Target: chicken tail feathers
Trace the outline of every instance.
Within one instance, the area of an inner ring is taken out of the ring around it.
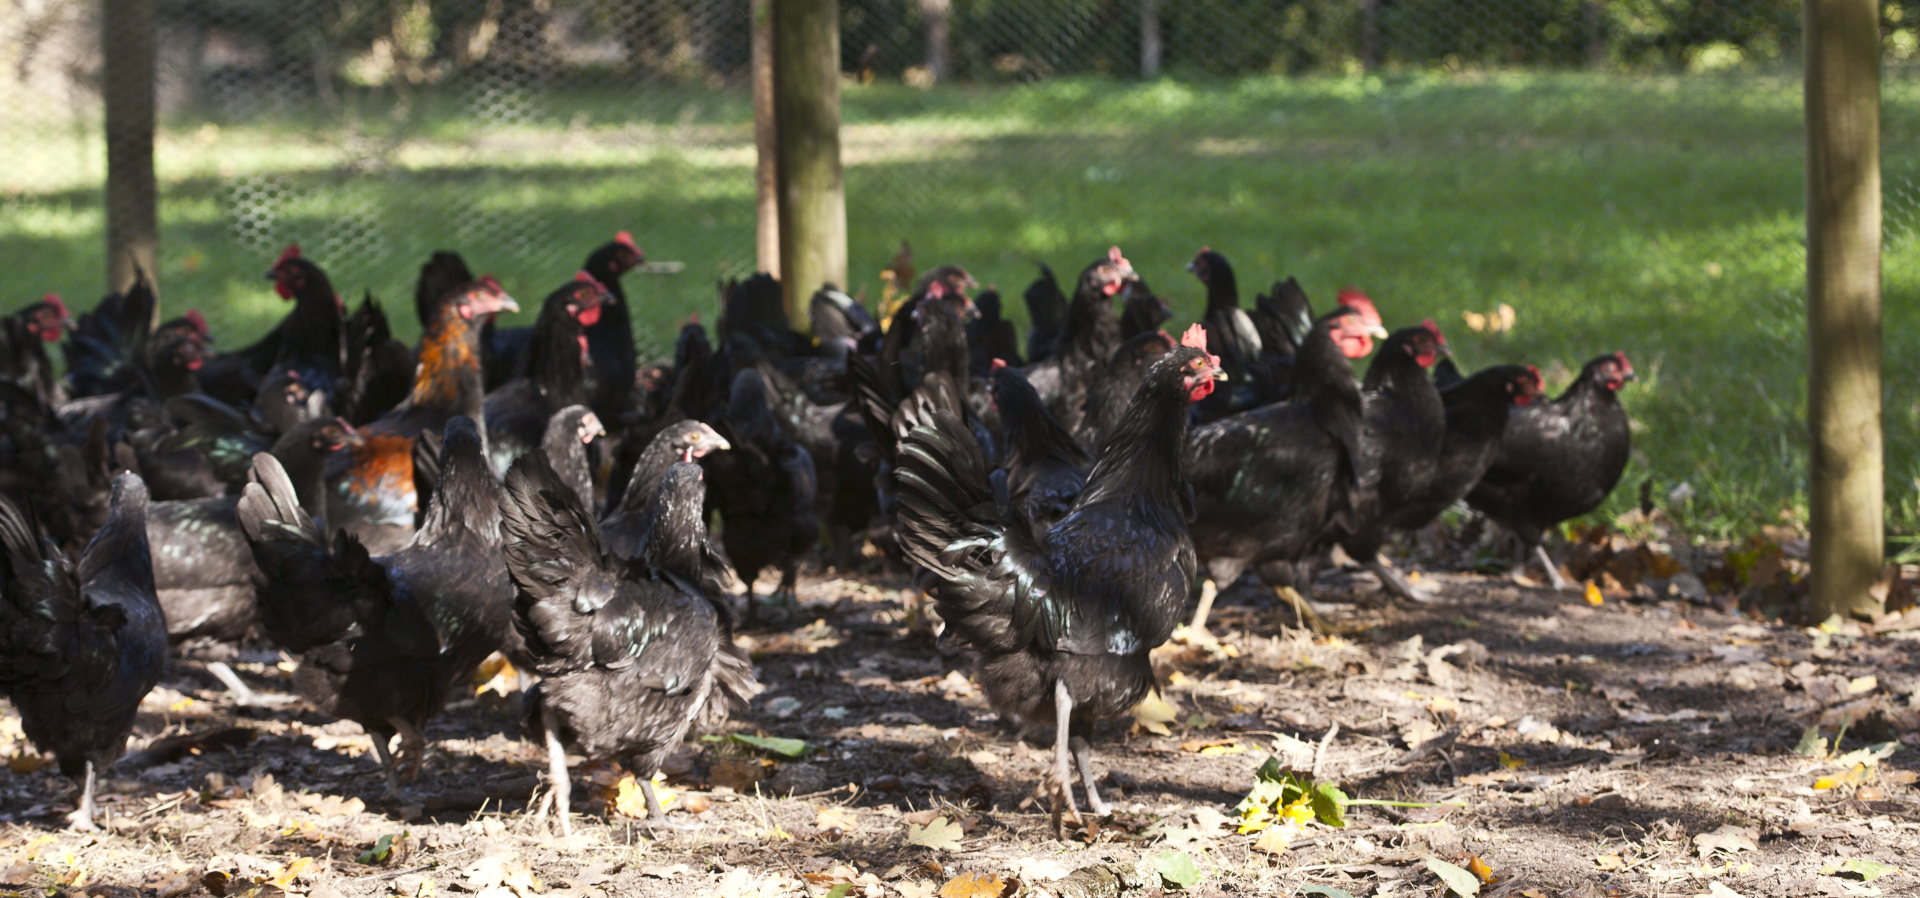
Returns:
[[[702,729],[711,730],[724,723],[731,714],[745,710],[752,698],[765,689],[753,676],[751,660],[747,653],[734,645],[723,627],[720,642],[710,668],[713,678],[713,687],[695,718],[695,725]]]
[[[268,453],[255,456],[251,482],[246,485],[235,512],[262,574],[256,596],[263,629],[274,642],[297,654],[353,635],[377,605],[392,601],[387,575],[355,538],[342,532],[330,553],[324,535],[300,505],[292,485],[279,461]]]
[[[518,626],[536,657],[560,657],[563,667],[587,662],[591,657],[591,614],[613,598],[616,584],[603,570],[604,551],[598,525],[581,505],[578,496],[552,468],[542,449],[517,458],[506,478],[507,501],[503,505],[504,552],[508,570],[516,588],[515,609]]]

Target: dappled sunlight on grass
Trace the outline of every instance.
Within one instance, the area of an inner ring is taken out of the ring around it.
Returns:
[[[852,281],[871,290],[901,239],[911,239],[921,266],[958,260],[984,282],[1017,296],[1043,259],[1065,278],[1115,242],[1186,323],[1200,316],[1204,294],[1183,267],[1202,243],[1217,247],[1236,265],[1245,303],[1274,280],[1296,275],[1321,307],[1345,284],[1366,290],[1394,326],[1432,317],[1445,328],[1465,368],[1525,360],[1564,377],[1600,352],[1627,351],[1643,377],[1624,397],[1637,422],[1635,460],[1608,511],[1626,509],[1649,477],[1658,496],[1685,480],[1697,494],[1688,517],[1703,532],[1746,533],[1803,493],[1802,155],[1798,79],[1788,76],[1602,77],[1580,74],[1487,74],[1134,83],[1075,78],[1015,88],[852,86],[843,93]],[[400,126],[367,111],[358,133],[315,120],[171,122],[161,138],[164,296],[170,308],[205,307],[224,346],[242,345],[284,312],[258,275],[285,242],[299,241],[350,300],[371,288],[410,340],[412,277],[432,248],[459,248],[479,270],[495,271],[528,311],[614,229],[631,228],[651,259],[686,263],[682,275],[629,277],[643,346],[660,353],[689,312],[713,313],[715,279],[753,268],[752,145],[746,98],[731,92],[663,93],[642,104],[613,91],[556,92],[532,122],[493,130],[429,109]],[[15,303],[50,289],[86,298],[99,282],[100,203],[92,189],[11,185],[0,197],[0,267],[14,273]],[[1920,264],[1911,227],[1900,225],[1886,254],[1889,492],[1897,528],[1920,533],[1920,338]],[[1920,171],[1920,85],[1889,82],[1885,104],[1890,223],[1913,221],[1898,173]],[[1512,333],[1474,334],[1462,317],[1506,304],[1517,310]]]

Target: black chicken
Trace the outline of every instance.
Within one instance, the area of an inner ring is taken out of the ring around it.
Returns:
[[[1074,435],[1082,447],[1101,446],[1103,436],[1124,413],[1139,385],[1152,365],[1175,345],[1173,338],[1164,331],[1156,330],[1135,335],[1122,343],[1107,364],[1103,374],[1089,390],[1086,413]]]
[[[1138,277],[1117,246],[1111,248],[1105,257],[1089,265],[1078,278],[1057,350],[1041,361],[1030,363],[1023,371],[1052,413],[1070,430],[1076,429],[1083,417],[1088,393],[1121,341],[1111,298],[1129,287]]]
[[[995,361],[1016,366],[1022,365],[1018,341],[1013,322],[1002,316],[1002,300],[998,291],[990,287],[973,300],[979,316],[966,324],[967,340],[970,352],[970,371],[973,376],[984,377],[993,369]]]
[[[74,829],[93,830],[95,779],[123,753],[139,704],[159,680],[167,655],[166,623],[155,595],[145,525],[148,496],[138,476],[123,473],[113,481],[110,517],[82,553],[77,571],[45,537],[37,520],[0,496],[0,627],[0,686],[21,716],[22,730],[36,746],[57,756],[62,774],[83,782],[76,809],[69,818]]]
[[[1303,343],[1294,372],[1295,382],[1293,399],[1234,415],[1195,429],[1187,444],[1186,467],[1198,511],[1192,530],[1194,547],[1209,570],[1208,584],[1222,589],[1236,581],[1247,565],[1274,561],[1295,562],[1355,526],[1363,497],[1377,484],[1378,472],[1365,451],[1362,396],[1352,373],[1349,354],[1371,344],[1354,338],[1385,331],[1345,304],[1315,325]],[[1203,593],[1203,608],[1211,599]]]
[[[644,262],[644,254],[629,231],[622,230],[588,256],[583,268],[606,292],[599,317],[584,328],[590,360],[586,373],[588,404],[604,421],[616,420],[634,380],[637,368],[631,310],[622,280],[626,273]]]
[[[228,642],[242,639],[256,620],[254,590],[260,573],[237,517],[238,495],[152,504],[146,523],[158,599],[165,613],[169,637],[174,643],[201,637]],[[301,508],[310,516],[323,515],[325,506],[324,477],[326,459],[361,437],[339,419],[322,419],[303,423],[278,439],[269,450],[280,462],[296,492]]]
[[[700,462],[710,475],[712,501],[723,522],[723,538],[728,558],[746,586],[747,622],[757,622],[760,608],[752,586],[761,569],[777,567],[782,578],[767,604],[778,607],[794,605],[799,563],[818,541],[819,527],[815,512],[815,470],[811,455],[791,437],[772,413],[764,378],[750,367],[736,374],[718,429],[732,448],[705,456]]]
[[[1224,255],[1204,246],[1186,268],[1205,285],[1207,298],[1202,322],[1207,329],[1210,342],[1209,351],[1221,357],[1223,367],[1229,375],[1226,389],[1218,391],[1196,407],[1199,422],[1211,421],[1258,404],[1258,398],[1249,383],[1248,372],[1262,354],[1263,341],[1248,313],[1240,307],[1236,275]]]
[[[1629,459],[1631,446],[1629,421],[1616,393],[1636,375],[1625,354],[1617,352],[1590,360],[1567,390],[1551,402],[1535,403],[1514,411],[1505,431],[1498,456],[1466,498],[1468,504],[1509,529],[1544,566],[1555,590],[1570,586],[1546,553],[1542,540],[1545,529],[1598,508],[1616,485]]]
[[[75,326],[58,294],[48,293],[43,298],[0,320],[0,376],[17,387],[35,395],[41,405],[51,408],[62,400],[53,364],[46,351],[46,344],[59,342],[66,331]]]
[[[1378,554],[1394,524],[1389,518],[1428,494],[1439,469],[1447,427],[1445,407],[1426,370],[1448,349],[1439,328],[1430,319],[1420,326],[1399,329],[1389,336],[1369,368],[1363,386],[1366,449],[1381,474],[1373,496],[1367,497],[1350,531],[1339,542],[1348,555],[1374,573],[1391,594],[1408,600],[1419,598],[1407,580]]]
[[[550,417],[540,446],[556,471],[568,485],[574,489],[583,507],[591,510],[596,507],[591,466],[585,447],[608,432],[595,412],[583,405],[572,405],[557,411]]]
[[[1040,275],[1026,289],[1023,295],[1029,314],[1030,328],[1027,345],[1027,360],[1029,364],[1037,364],[1052,355],[1059,348],[1068,300],[1051,268],[1044,263],[1038,263]]]
[[[345,324],[346,359],[339,399],[334,404],[341,417],[356,426],[372,422],[406,399],[413,383],[415,360],[412,350],[392,336],[390,324],[380,303],[369,292]]]
[[[1381,524],[1387,528],[1405,531],[1416,530],[1433,521],[1443,511],[1457,502],[1478,482],[1497,456],[1510,418],[1510,409],[1529,405],[1538,398],[1541,389],[1539,372],[1531,366],[1506,365],[1487,368],[1440,392],[1445,409],[1446,432],[1438,464],[1424,494],[1410,498],[1398,507],[1382,508]]]
[[[368,732],[387,775],[390,796],[399,796],[398,769],[404,756],[417,776],[426,749],[425,725],[482,660],[501,646],[510,627],[512,590],[502,555],[500,486],[488,468],[479,431],[464,417],[448,421],[442,448],[443,468],[424,522],[409,544],[392,554],[374,559],[352,534],[339,533],[331,544],[305,511],[281,463],[265,453],[255,459],[256,483],[247,484],[237,514],[262,575],[257,597],[260,626],[274,643],[301,656],[293,686],[322,713],[355,720]],[[388,742],[398,732],[402,740],[399,751],[389,755]]]
[[[702,459],[710,453],[732,449],[731,444],[705,423],[687,420],[670,426],[656,435],[639,456],[619,502],[609,509],[600,525],[607,549],[616,557],[629,560],[638,558],[646,538],[647,527],[653,516],[653,506],[658,488],[668,469],[674,464]]]
[[[543,737],[549,753],[551,785],[563,832],[570,834],[568,749],[592,759],[626,758],[645,795],[651,821],[665,824],[665,814],[652,788],[651,777],[693,726],[714,727],[760,691],[748,656],[732,644],[731,623],[721,599],[698,584],[725,577],[724,564],[708,548],[703,514],[704,486],[699,465],[676,463],[660,483],[640,560],[631,563],[605,551],[592,516],[537,452],[516,462],[507,478],[505,555],[516,588],[515,615],[542,679],[528,696],[526,735]]]
[[[1119,332],[1123,341],[1130,340],[1144,333],[1157,332],[1165,322],[1173,317],[1173,311],[1166,301],[1153,292],[1143,278],[1133,282],[1129,288],[1119,322]]]
[[[83,313],[70,326],[70,333],[62,349],[67,369],[66,380],[69,396],[76,399],[121,392],[138,385],[138,371],[153,324],[158,300],[145,273],[139,271],[134,282],[125,291],[106,295],[94,309]],[[50,319],[51,310],[41,314]],[[43,323],[39,333],[47,332]]]
[[[295,304],[293,310],[255,344],[235,352],[215,355],[197,374],[205,392],[231,406],[242,406],[252,402],[275,371],[297,371],[309,389],[332,395],[344,361],[343,307],[324,270],[302,255],[299,246],[290,244],[264,276],[273,282],[276,295]]]
[[[1205,334],[1195,326],[1178,348],[1156,363],[1107,441],[1072,511],[1049,529],[1036,530],[1021,509],[996,502],[984,453],[958,418],[940,411],[930,424],[914,428],[901,452],[899,479],[902,539],[907,555],[927,571],[923,578],[951,632],[983,653],[980,681],[996,709],[1021,719],[1056,721],[1055,761],[1043,788],[1077,820],[1070,787],[1069,752],[1076,758],[1091,810],[1104,816],[1110,810],[1095,791],[1088,739],[1098,718],[1123,713],[1144,697],[1155,682],[1147,653],[1170,636],[1191,586],[1196,561],[1186,528],[1193,510],[1180,458],[1191,402],[1206,397],[1222,372],[1204,349]]]
[[[606,294],[596,281],[574,280],[547,296],[532,331],[534,340],[527,353],[525,372],[488,393],[483,404],[489,458],[498,474],[503,477],[513,459],[540,446],[549,418],[560,409],[588,402],[585,373],[589,360],[589,346],[583,329],[598,321]]]

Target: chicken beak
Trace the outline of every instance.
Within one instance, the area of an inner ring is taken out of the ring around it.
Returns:
[[[728,451],[733,448],[725,438],[716,435],[713,439],[713,450],[722,451]]]
[[[1383,340],[1389,337],[1389,332],[1380,324],[1373,324],[1368,325],[1367,334],[1375,339],[1379,339]]]

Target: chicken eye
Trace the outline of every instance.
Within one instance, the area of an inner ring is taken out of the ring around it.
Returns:
[[[689,438],[689,442],[698,442],[701,440],[701,436],[698,434],[692,434]]]

